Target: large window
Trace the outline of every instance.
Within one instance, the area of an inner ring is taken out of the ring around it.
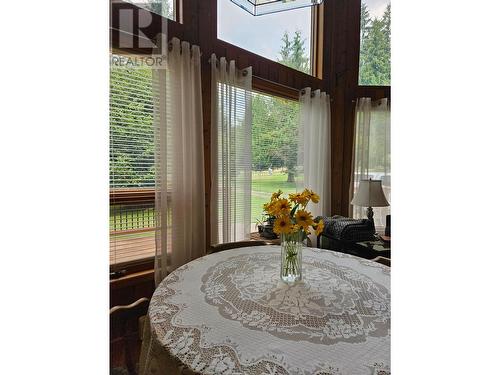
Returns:
[[[359,85],[371,85],[390,86],[391,82],[391,6],[389,0],[363,0],[361,8],[360,56],[359,77]]]
[[[252,205],[252,223],[262,218],[263,204],[269,201],[271,194],[279,189],[286,193],[295,192],[297,176],[299,105],[297,101],[284,99],[259,93],[254,93],[252,101],[252,189],[251,193]]]
[[[356,114],[356,133],[354,147],[354,163],[353,194],[358,189],[360,181],[368,179],[377,180],[381,180],[382,187],[388,202],[391,202],[391,159],[390,136],[391,129],[390,120],[390,106],[387,99],[373,101],[369,98],[360,98],[357,103]],[[386,207],[373,207],[375,226],[379,229],[385,226],[386,215],[391,214],[390,206]],[[353,216],[356,218],[366,218],[366,207],[353,206]]]
[[[257,16],[253,16],[237,6],[229,0],[218,0],[218,38],[267,58],[307,73],[311,73],[311,7],[302,8],[279,13]]]
[[[155,173],[154,166],[154,139],[153,116],[152,73],[151,68],[137,67],[116,67],[112,65],[110,73],[110,165],[110,223],[110,261],[111,265],[133,261],[154,255],[154,231],[155,227],[154,198]]]

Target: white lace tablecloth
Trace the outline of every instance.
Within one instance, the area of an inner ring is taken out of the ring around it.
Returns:
[[[385,375],[390,373],[390,269],[377,263],[337,252],[304,247],[303,254],[304,274],[302,282],[292,286],[282,283],[279,278],[280,246],[257,246],[225,251],[200,258],[181,267],[165,278],[156,290],[151,300],[141,354],[140,369],[143,375],[198,374],[301,374]]]

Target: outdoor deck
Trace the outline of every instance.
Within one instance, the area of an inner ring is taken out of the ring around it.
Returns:
[[[110,237],[110,265],[112,265],[134,261],[154,256],[155,252],[155,236],[154,232],[141,233],[141,236],[125,236],[119,235]]]
[[[140,238],[120,235],[110,237],[110,265],[119,264],[138,260],[155,256],[155,236],[154,232],[144,232]],[[257,231],[251,234],[251,240],[263,240]],[[278,238],[274,240],[266,240],[270,243],[268,244],[279,245],[280,242]]]

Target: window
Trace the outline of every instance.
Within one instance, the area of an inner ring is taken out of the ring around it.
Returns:
[[[356,131],[354,149],[354,160],[353,197],[357,189],[361,180],[366,179],[381,180],[382,188],[389,203],[391,202],[391,175],[390,126],[390,107],[387,99],[382,99],[377,101],[373,101],[369,98],[360,98],[357,103],[356,114]],[[385,226],[385,216],[390,214],[390,206],[386,207],[373,207],[375,227],[379,229]],[[358,206],[353,206],[353,217],[358,218],[366,218],[366,209]]]
[[[263,204],[269,201],[271,194],[279,189],[286,193],[296,192],[298,145],[299,102],[259,93],[254,93],[252,100],[252,188],[251,192],[252,208],[252,223],[262,219]]]
[[[391,49],[390,45],[391,41],[391,5],[389,0],[363,0],[361,7],[360,46],[359,77],[359,85],[371,85],[390,86],[391,82]]]
[[[214,218],[218,222],[213,228],[217,236],[212,239],[214,243],[230,242],[245,239],[252,232],[257,231],[256,223],[263,221],[263,205],[270,200],[272,193],[280,189],[286,194],[296,191],[296,185],[299,178],[297,165],[298,159],[299,102],[247,90],[243,84],[241,88],[218,82],[217,87],[218,114],[217,121],[217,173],[216,188],[212,190],[212,204],[217,200],[215,207],[217,214]],[[251,109],[251,113],[247,114],[247,108]]]
[[[116,67],[112,65],[110,73],[110,146],[109,164],[110,168],[110,264],[114,265],[153,256],[155,249],[155,234],[154,189],[155,182],[154,159],[153,100],[152,91],[152,69],[142,67]]]
[[[177,0],[125,0],[147,10],[173,20],[177,20],[176,13],[176,6]]]
[[[218,38],[257,54],[304,72],[310,74],[311,70],[311,7],[302,8],[279,13],[257,16],[251,15],[228,0],[218,0]]]

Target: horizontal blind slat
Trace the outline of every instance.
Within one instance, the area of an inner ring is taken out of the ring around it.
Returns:
[[[110,96],[109,100],[110,112],[109,117],[110,125],[110,152],[109,156],[110,174],[110,188],[136,188],[127,199],[127,191],[121,191],[115,200],[120,203],[115,203],[112,195],[110,202],[110,215],[109,219],[110,235],[110,263],[114,264],[154,256],[155,248],[155,239],[156,217],[154,206],[154,194],[152,201],[146,203],[142,201],[134,201],[134,196],[138,195],[137,189],[150,189],[155,187],[155,131],[153,123],[155,112],[155,107],[159,101],[158,88],[154,81],[151,69],[142,67],[131,69],[110,69]]]

